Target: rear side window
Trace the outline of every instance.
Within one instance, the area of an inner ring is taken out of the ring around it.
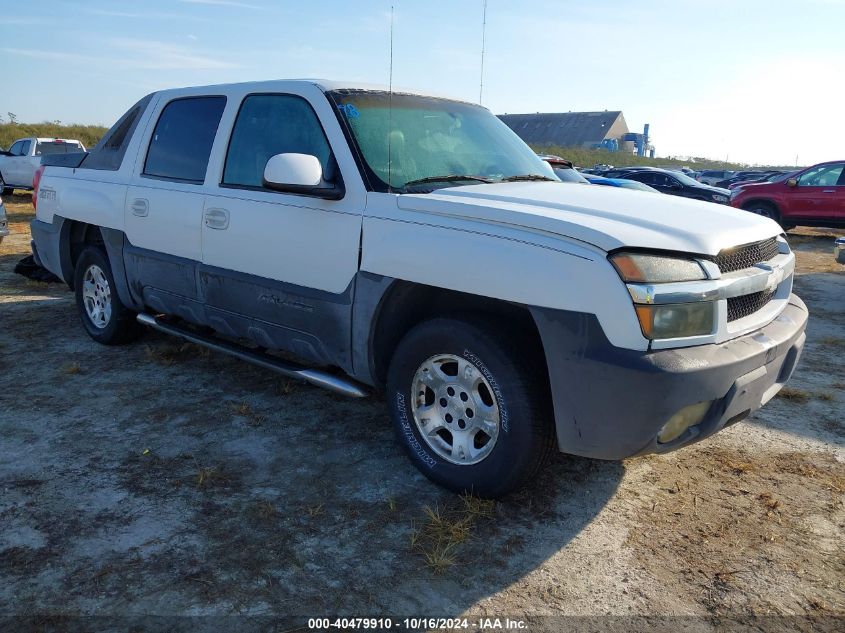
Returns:
[[[197,183],[204,181],[210,153],[226,101],[224,96],[180,98],[170,102],[163,110],[157,123],[151,139],[143,171],[144,175],[165,179]]]
[[[623,175],[622,178],[637,181],[651,185],[657,183],[657,174],[650,172],[633,172],[626,175]]]
[[[321,163],[326,180],[331,180],[333,175],[333,162],[327,139],[317,116],[308,102],[301,97],[290,95],[249,95],[243,101],[230,140],[223,177],[222,185],[258,188],[263,187],[263,173],[267,162],[272,156],[282,153],[298,153],[316,156]]]
[[[146,96],[137,103],[120,118],[93,149],[89,153],[81,166],[88,169],[107,170],[116,171],[120,168],[131,140],[143,113],[152,99],[154,93]]]
[[[32,144],[33,143],[29,140],[25,140],[27,141],[23,141],[23,143],[19,151],[19,155],[26,156],[28,155]]]

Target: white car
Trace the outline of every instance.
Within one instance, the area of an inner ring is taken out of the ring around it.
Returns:
[[[85,146],[76,139],[42,138],[31,137],[20,139],[14,142],[8,151],[0,152],[0,193],[10,195],[15,188],[22,189],[32,189],[34,175],[41,162],[43,156],[59,154],[85,152]]]
[[[83,327],[95,341],[112,345],[135,339],[143,324],[353,397],[383,390],[398,439],[416,466],[432,480],[449,488],[494,497],[530,481],[555,450],[607,460],[674,450],[741,420],[770,399],[792,375],[805,341],[806,307],[791,291],[795,259],[776,222],[725,206],[610,187],[568,186],[499,119],[477,104],[371,86],[303,79],[166,90],[146,96],[123,116],[89,155],[48,157],[36,180],[36,218],[31,225],[38,262],[73,287]],[[333,424],[354,443],[356,429],[343,420],[320,419],[320,424]],[[299,364],[279,358],[274,349],[299,358]]]

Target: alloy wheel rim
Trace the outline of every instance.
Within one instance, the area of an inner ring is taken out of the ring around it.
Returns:
[[[94,263],[87,268],[83,277],[83,286],[82,291],[83,301],[87,316],[93,325],[99,329],[106,328],[111,318],[112,308],[109,282],[102,268]]]
[[[430,357],[419,366],[413,378],[412,387],[413,416],[420,435],[426,443],[438,456],[451,463],[461,465],[477,464],[490,455],[498,438],[500,426],[500,410],[495,391],[481,371],[466,359],[450,354],[441,354]]]

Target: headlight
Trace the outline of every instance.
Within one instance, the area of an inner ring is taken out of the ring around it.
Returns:
[[[635,305],[637,315],[644,335],[649,339],[663,339],[696,336],[712,334],[715,323],[715,302],[698,302],[694,303],[654,305]]]
[[[663,304],[653,304],[649,298],[652,293],[649,288],[649,284],[657,284],[701,281],[709,278],[697,260],[660,255],[621,252],[610,257],[611,262],[627,285],[635,302],[634,306],[644,336],[649,339],[667,339],[707,335],[714,331],[716,320],[716,304],[712,301],[699,301],[687,303]]]
[[[634,253],[618,253],[609,259],[625,282],[644,283],[660,283],[705,280],[707,276],[699,263],[694,260],[664,256]]]
[[[729,198],[727,196],[719,194],[713,194],[711,199],[715,202],[720,203],[724,203],[728,202]]]

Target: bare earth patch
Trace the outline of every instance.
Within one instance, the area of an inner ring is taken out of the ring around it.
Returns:
[[[0,615],[304,615],[484,615],[495,616],[592,615],[703,616],[716,628],[720,618],[745,620],[757,615],[845,616],[845,485],[843,340],[845,336],[845,273],[833,264],[828,235],[796,234],[799,268],[796,289],[811,309],[807,348],[788,392],[746,421],[698,445],[673,454],[614,463],[560,456],[535,486],[494,504],[444,493],[421,477],[398,449],[380,399],[350,401],[151,332],[135,345],[114,348],[95,345],[80,327],[71,294],[61,284],[33,284],[12,273],[15,262],[29,252],[30,203],[18,195],[7,200],[13,234],[0,249]],[[536,629],[560,630],[556,621],[531,620]]]

